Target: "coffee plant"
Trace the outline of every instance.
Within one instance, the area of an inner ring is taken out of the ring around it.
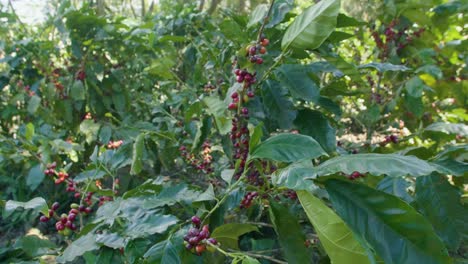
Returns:
[[[234,10],[231,1],[183,1],[164,1],[151,5],[147,13],[142,0],[142,17],[133,17],[110,1],[64,1],[56,1],[44,22],[31,26],[18,16],[11,2],[0,6],[0,262],[5,263],[294,263],[398,263],[466,263],[468,256],[468,214],[467,201],[468,159],[466,102],[468,93],[467,18],[468,5],[462,1],[348,1],[342,0],[300,1],[287,0],[245,1],[242,9]]]

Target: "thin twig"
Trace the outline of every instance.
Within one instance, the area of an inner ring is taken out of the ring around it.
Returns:
[[[260,43],[262,39],[262,35],[265,27],[270,17],[273,7],[275,0],[272,0],[267,13],[259,30],[258,36],[257,38],[257,42]]]

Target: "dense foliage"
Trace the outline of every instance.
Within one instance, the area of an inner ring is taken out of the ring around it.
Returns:
[[[185,263],[461,263],[468,258],[468,214],[466,197],[468,146],[465,139],[468,133],[466,108],[468,89],[466,24],[468,5],[462,1],[376,1],[372,7],[358,1],[321,0],[310,6],[298,5],[291,0],[277,0],[255,6],[248,14],[221,8],[214,15],[200,10],[198,3],[163,5],[138,20],[102,11],[91,5],[74,6],[70,1],[62,1],[43,24],[33,27],[24,24],[7,6],[0,13],[0,224],[0,261],[4,263]]]

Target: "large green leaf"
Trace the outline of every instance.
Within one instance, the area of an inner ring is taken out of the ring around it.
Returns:
[[[287,208],[271,200],[269,213],[271,221],[278,235],[278,239],[288,263],[299,263],[303,264],[312,263],[312,256],[311,251],[304,246],[305,237],[297,218],[289,212]]]
[[[329,153],[336,152],[336,135],[335,130],[330,124],[327,118],[323,114],[318,111],[307,109],[299,111],[298,115],[294,121],[294,125],[298,128],[301,133],[312,137],[319,142],[322,147]]]
[[[168,240],[166,241],[162,241],[158,243],[153,246],[144,254],[144,258],[145,258],[151,263],[171,264],[175,264],[182,263],[178,253],[172,242]]]
[[[387,264],[438,263],[452,263],[447,251],[439,237],[435,234],[431,224],[411,206],[396,197],[361,184],[355,184],[348,181],[332,179],[325,182],[325,186],[330,196],[330,200],[338,214],[356,234],[361,236],[377,253]]]
[[[292,127],[292,123],[297,114],[292,101],[287,95],[287,90],[282,87],[277,81],[267,80],[264,84],[262,90],[263,94],[263,103],[265,107],[265,111],[268,115],[268,118],[274,122],[274,126],[283,129],[289,129]]]
[[[62,256],[57,257],[57,262],[60,263],[72,262],[75,258],[81,256],[85,253],[99,248],[100,247],[96,242],[96,235],[92,233],[88,233],[87,235],[82,236],[76,240],[71,243],[65,250],[62,255]]]
[[[286,187],[290,189],[297,190],[307,190],[312,192],[316,191],[318,187],[309,179],[315,178],[313,167],[311,161],[302,161],[304,162],[294,163],[287,167],[276,171],[271,175],[271,181],[274,185],[279,186]]]
[[[318,85],[311,79],[310,74],[310,68],[306,65],[290,64],[286,64],[276,69],[275,73],[280,82],[282,86],[287,87],[293,97],[299,100],[305,100],[314,102],[318,102],[320,97]]]
[[[386,175],[392,177],[396,177],[408,175],[413,176],[422,176],[427,175],[438,169],[431,164],[423,160],[421,160],[413,156],[405,156],[393,154],[375,154],[359,154],[335,157],[323,163],[316,167],[315,172],[318,176],[330,175],[338,172],[342,172],[346,174],[350,174],[356,171],[362,173],[369,173],[372,175]]]
[[[329,257],[332,264],[360,263],[361,264],[370,263],[365,250],[356,239],[350,229],[339,216],[319,199],[306,191],[298,191],[297,194],[302,206],[319,237],[320,241],[325,249]]]
[[[285,33],[281,44],[283,51],[289,48],[302,49],[316,49],[327,39],[334,30],[336,26],[338,13],[340,8],[340,0],[323,0],[318,3],[308,8],[301,14],[295,18]]]
[[[39,163],[31,168],[28,174],[26,179],[26,183],[30,188],[33,191],[41,184],[45,177],[45,175]]]
[[[130,173],[133,175],[140,173],[143,167],[143,155],[145,140],[145,133],[144,135],[143,133],[138,135],[133,145],[133,147],[132,160]]]
[[[373,68],[377,70],[378,72],[395,71],[408,71],[411,69],[403,65],[397,65],[389,63],[378,63],[374,62],[363,65],[361,65],[358,67],[359,69],[364,68]]]
[[[259,158],[269,159],[271,160],[285,162],[293,162],[297,161],[316,158],[327,154],[313,138],[304,135],[284,133],[271,137],[254,148],[251,153],[250,159]]]
[[[36,197],[27,202],[23,202],[15,201],[11,200],[7,201],[4,208],[5,208],[3,215],[6,218],[14,211],[18,209],[18,208],[22,208],[26,210],[32,209],[36,212],[41,212],[45,215],[49,214],[48,213],[48,207],[46,202],[44,198],[40,197]]]
[[[449,249],[456,250],[460,244],[462,238],[468,239],[468,211],[460,202],[460,194],[459,190],[450,184],[445,177],[437,175],[429,175],[431,176],[419,177],[416,182],[415,204],[420,212],[431,222],[440,238],[444,241]]]
[[[453,134],[460,135],[465,137],[468,136],[468,126],[464,124],[446,123],[441,122],[437,122],[432,124],[425,128],[426,131],[432,131],[441,132],[447,134]]]
[[[387,193],[398,197],[409,203],[411,203],[413,200],[412,196],[409,195],[407,191],[408,187],[410,187],[410,183],[403,178],[405,177],[385,177],[384,179],[379,182],[376,188]]]
[[[248,224],[234,223],[230,223],[228,224],[222,225],[216,228],[211,235],[211,237],[216,238],[218,242],[220,242],[222,247],[225,248],[235,249],[239,249],[238,242],[239,237],[244,234],[255,231],[257,232],[259,231],[257,227],[253,225]]]
[[[57,247],[54,243],[47,239],[43,239],[35,235],[27,235],[22,237],[15,241],[14,246],[15,249],[21,249],[27,254],[32,257],[53,253],[54,252],[50,249],[53,249]]]

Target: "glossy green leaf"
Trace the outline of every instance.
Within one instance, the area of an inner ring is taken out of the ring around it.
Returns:
[[[75,81],[71,87],[70,92],[70,96],[75,100],[85,100],[85,88],[82,81]]]
[[[259,264],[261,263],[257,260],[251,257],[247,256],[243,259],[242,264]]]
[[[456,250],[459,246],[463,238],[468,240],[468,227],[466,223],[468,223],[468,209],[463,206],[460,201],[461,198],[460,191],[449,183],[445,176],[434,175],[419,177],[416,181],[415,200],[415,204],[417,208],[432,224],[436,232],[445,243],[449,249]]]
[[[182,263],[182,262],[176,249],[169,239],[166,241],[162,241],[156,244],[146,251],[146,252],[143,257],[147,259],[150,263],[173,264],[177,264]]]
[[[260,123],[252,129],[250,133],[249,148],[252,149],[256,147],[261,141],[261,139],[263,135],[263,123]]]
[[[266,4],[259,4],[261,5],[257,5],[253,11],[251,12],[249,21],[247,25],[248,29],[249,28],[259,23],[262,23],[266,15],[267,15],[269,6]]]
[[[26,179],[26,183],[31,190],[33,191],[41,184],[45,177],[45,175],[40,164],[37,164],[31,168],[28,174]]]
[[[299,100],[304,100],[308,101],[317,102],[320,96],[319,92],[319,88],[317,84],[310,78],[310,69],[307,65],[291,64],[285,64],[276,69],[275,73],[282,86],[287,87],[293,97]]]
[[[425,128],[425,131],[430,131],[441,132],[447,134],[451,134],[460,135],[465,137],[468,136],[468,126],[464,124],[446,123],[441,122],[437,122],[430,125]]]
[[[25,136],[26,140],[30,141],[32,140],[35,133],[35,128],[33,124],[32,123],[28,123],[27,125],[26,123],[25,130]]]
[[[327,118],[323,114],[318,111],[306,109],[299,111],[299,112],[295,120],[294,119],[294,124],[302,134],[304,134],[313,137],[322,147],[325,150],[329,153],[336,152],[336,131],[330,124]]]
[[[96,242],[110,248],[117,249],[121,248],[125,248],[126,245],[128,241],[123,237],[116,233],[105,233],[101,234],[97,234],[96,237]]]
[[[27,202],[22,202],[10,200],[7,201],[5,205],[4,210],[3,216],[6,218],[14,211],[20,208],[27,210],[31,209],[35,211],[36,213],[41,212],[45,215],[49,214],[48,213],[48,206],[45,200],[46,199],[40,198],[42,197],[37,197],[32,199]]]
[[[281,246],[283,252],[288,263],[312,263],[312,256],[311,251],[304,246],[305,236],[299,223],[297,218],[289,212],[287,208],[272,200],[270,203],[269,213],[271,221],[278,236],[278,240]]]
[[[292,123],[296,115],[296,111],[293,104],[292,100],[287,96],[287,90],[282,87],[277,81],[267,80],[262,87],[263,95],[263,102],[265,109],[265,111],[270,119],[274,122],[274,127],[278,127],[284,129],[288,129],[292,127]]]
[[[143,167],[143,155],[145,140],[145,134],[139,134],[135,140],[134,145],[133,143],[132,161],[130,173],[133,175],[140,173]]]
[[[328,154],[321,148],[320,144],[312,138],[304,135],[284,133],[271,137],[257,146],[257,147],[251,151],[250,159],[267,159],[284,162],[293,162],[297,161],[316,158]]]
[[[397,65],[389,63],[381,63],[373,62],[367,64],[361,65],[357,68],[363,69],[361,68],[373,68],[377,70],[378,72],[395,71],[408,71],[411,69],[403,65]]]
[[[32,257],[39,256],[47,254],[51,254],[54,252],[50,249],[54,249],[57,247],[54,243],[47,239],[43,239],[35,235],[28,235],[21,237],[15,241],[13,248],[20,249],[22,250],[27,254]]]
[[[60,263],[72,262],[73,261],[78,257],[83,255],[85,253],[94,250],[98,249],[100,247],[96,242],[96,235],[92,233],[88,233],[87,235],[82,236],[76,240],[71,243],[65,250],[61,256],[57,257],[57,262]]]
[[[41,103],[41,98],[35,95],[34,95],[29,99],[28,103],[27,110],[30,114],[35,114],[39,107]]]
[[[357,184],[341,180],[332,179],[325,182],[325,186],[330,196],[330,200],[338,214],[356,234],[360,235],[377,253],[386,263],[404,264],[423,263],[451,263],[448,253],[441,240],[434,232],[430,223],[411,206],[396,197],[361,184]]]
[[[410,186],[410,183],[407,181],[402,177],[385,177],[385,178],[381,180],[378,184],[376,188],[389,194],[396,196],[409,203],[411,203],[413,200],[412,196],[409,195],[407,190]]]
[[[344,156],[340,156],[330,159],[316,167],[315,172],[318,176],[330,175],[338,172],[342,172],[348,175],[356,171],[362,173],[368,173],[375,176],[382,175],[386,175],[392,177],[396,177],[408,175],[414,177],[427,175],[438,169],[436,167],[425,161],[412,156],[405,156],[393,154],[375,154],[357,154]]]
[[[304,162],[295,163],[285,168],[279,169],[271,175],[271,182],[276,186],[281,186],[286,187],[290,189],[297,190],[302,190],[315,191],[318,187],[309,179],[314,179],[316,175],[315,175],[312,163],[309,161],[302,161]]]
[[[319,237],[320,241],[328,255],[332,264],[363,263],[361,264],[370,263],[365,250],[355,238],[351,230],[336,213],[322,202],[322,201],[306,191],[298,191],[297,194],[301,204],[316,232]]]
[[[103,178],[103,177],[108,174],[105,171],[101,170],[91,169],[93,170],[86,170],[78,174],[74,179],[74,181],[78,183],[81,182],[88,180],[95,180]]]
[[[336,27],[338,28],[347,27],[356,27],[367,24],[365,23],[367,22],[362,22],[352,17],[350,17],[342,13],[339,13],[337,19],[337,23]]]
[[[287,14],[291,11],[292,8],[294,8],[294,0],[275,0],[271,14],[265,27],[267,28],[271,28],[282,22],[285,18]]]
[[[326,40],[335,29],[340,6],[340,0],[323,0],[306,9],[298,16],[295,19],[288,28],[285,33],[282,40],[281,46],[284,51],[289,48],[304,49],[316,49]]]
[[[257,227],[253,225],[249,224],[233,223],[228,223],[230,224],[225,224],[218,227],[212,232],[211,237],[216,238],[218,242],[220,242],[222,247],[225,248],[235,249],[239,249],[238,241],[239,237],[247,233],[252,232],[257,232],[259,231]]]

